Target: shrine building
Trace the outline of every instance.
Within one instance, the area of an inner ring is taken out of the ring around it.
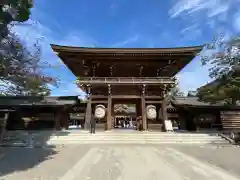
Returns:
[[[86,106],[85,121],[84,128],[88,129],[91,118],[93,115],[98,116],[98,125],[102,124],[106,131],[115,128],[115,121],[117,114],[113,111],[114,104],[134,104],[136,108],[136,117],[141,117],[143,130],[150,130],[151,128],[164,129],[163,122],[168,119],[167,104],[164,100],[169,91],[175,83],[175,75],[179,72],[202,50],[203,46],[184,47],[174,48],[96,48],[76,47],[55,45],[51,44],[52,48],[59,57],[77,78],[77,86],[87,94],[88,101]],[[101,113],[96,115],[96,107],[102,108],[104,112],[98,111]]]

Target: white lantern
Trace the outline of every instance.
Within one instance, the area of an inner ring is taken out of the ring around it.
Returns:
[[[94,114],[95,118],[101,119],[102,117],[103,119],[106,113],[105,106],[103,105],[97,105],[95,109],[95,113]]]
[[[157,115],[156,108],[154,105],[149,105],[146,107],[147,113],[147,118],[150,119],[156,119]]]

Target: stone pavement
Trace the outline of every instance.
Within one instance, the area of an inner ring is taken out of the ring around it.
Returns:
[[[220,148],[210,145],[206,146],[176,145],[90,145],[67,145],[69,146],[46,148],[2,148],[0,152],[2,156],[0,154],[0,180],[29,180],[81,180],[158,180],[162,179],[171,180],[236,180],[240,173],[240,163],[238,158],[240,147],[227,146]]]

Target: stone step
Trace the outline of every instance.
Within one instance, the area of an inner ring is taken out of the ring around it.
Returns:
[[[80,137],[85,137],[83,138],[93,137],[121,137],[119,138],[124,137],[129,137],[140,138],[144,137],[149,138],[170,138],[174,137],[179,138],[205,138],[222,137],[220,136],[215,135],[201,136],[202,135],[194,136],[186,136],[174,135],[168,136],[170,135],[142,135],[138,136],[129,134],[124,134],[120,135],[116,134],[114,135],[102,134],[84,134],[74,135],[68,134],[70,135],[66,134],[68,135],[51,135],[48,137],[73,137],[71,138]]]
[[[218,140],[226,140],[220,137],[203,138],[199,137],[193,138],[187,137],[189,138],[170,137],[166,138],[152,137],[137,137],[139,138],[133,137],[51,137],[49,138],[44,139],[47,140],[60,140],[64,141],[73,140],[131,140],[129,139],[136,140],[154,140],[159,141],[168,140],[188,140],[195,141],[202,140],[206,141],[213,140],[211,141]],[[39,141],[39,140],[43,141],[43,139],[39,138],[19,138],[21,139],[17,139],[14,141],[24,140],[32,140]],[[15,140],[11,140],[13,141]]]
[[[167,137],[165,138],[170,137],[177,137],[184,138],[189,137],[193,138],[198,137],[206,138],[213,137],[220,137],[216,135],[201,136],[203,135],[194,136],[188,135],[189,136],[183,135],[185,136],[179,135],[138,135],[124,134],[120,135],[116,134],[115,135],[101,134],[80,134],[76,135],[68,134],[66,135],[50,135],[50,137],[88,137],[92,136],[105,137],[134,137],[138,138],[139,137]]]
[[[57,133],[51,136],[50,137],[47,143],[52,145],[56,144],[229,144],[229,142],[224,139],[220,136],[215,133],[177,133],[163,133],[159,132],[155,133],[143,132],[132,133],[114,132],[104,132],[93,134],[89,134],[89,132],[72,132],[64,135]]]
[[[58,145],[63,144],[61,145],[68,144],[227,144],[227,142],[225,141],[220,140],[218,141],[143,141],[137,140],[139,141],[133,140],[120,140],[98,141],[94,140],[88,141],[73,141],[75,140],[67,141],[60,141],[54,140],[56,141],[48,141],[47,144],[50,145]]]
[[[217,134],[189,134],[167,133],[152,133],[154,134],[150,133],[149,134],[147,133],[135,133],[137,134],[133,133],[109,133],[105,132],[107,133],[96,133],[96,135],[101,136],[134,136],[138,137],[139,136],[178,136],[182,137],[189,136],[193,137],[198,136],[204,137],[213,136],[217,136]],[[64,133],[66,134],[58,133],[53,133],[52,136],[85,136],[83,135],[88,136],[91,134],[87,132],[84,133]]]
[[[38,143],[42,143],[47,142],[47,144],[55,145],[60,144],[117,144],[177,144],[175,143],[183,144],[225,144],[229,144],[229,142],[221,137],[216,134],[218,133],[191,133],[185,132],[181,133],[177,132],[153,132],[123,131],[114,131],[100,132],[96,132],[96,134],[91,134],[87,131],[40,131],[28,133],[19,131],[20,132],[8,133],[12,135],[17,135],[17,140],[29,140]]]
[[[48,139],[55,140],[127,140],[131,139],[136,140],[190,140],[194,141],[201,140],[219,140],[223,139],[221,137],[205,138],[178,138],[174,137],[170,138],[152,138],[148,137],[150,138],[142,137],[137,138],[131,137],[52,137]]]
[[[65,142],[74,140],[72,141],[188,141],[192,142],[197,141],[203,141],[207,142],[212,141],[223,141],[227,142],[226,141],[225,139],[143,139],[145,138],[139,139],[132,138],[120,139],[113,138],[97,139],[82,139],[78,138],[80,139],[50,139],[47,141],[63,141]]]

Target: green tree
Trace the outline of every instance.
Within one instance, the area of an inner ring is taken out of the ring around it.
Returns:
[[[177,80],[176,82],[173,86],[170,91],[170,94],[173,96],[184,96],[184,93],[180,90],[179,86],[179,82]]]
[[[240,37],[236,37],[226,41],[218,43],[214,42],[207,47],[211,51],[211,55],[205,56],[202,55],[202,61],[203,65],[209,64],[212,66],[209,70],[209,76],[215,80],[213,82],[206,85],[198,89],[197,95],[200,100],[207,102],[213,103],[225,101],[225,102],[234,106],[239,99],[240,101],[240,42]]]
[[[188,91],[187,97],[196,97],[197,91]]]
[[[3,94],[10,95],[50,95],[50,89],[48,88],[48,84],[57,85],[56,78],[49,76],[44,73],[45,64],[41,63],[41,49],[37,41],[30,49],[32,50],[27,49],[23,42],[22,43],[18,37],[15,34],[11,33],[0,42],[0,49],[2,50],[0,53],[0,79],[1,83],[0,86]]]
[[[0,41],[9,34],[9,30],[8,25],[9,25],[13,22],[23,22],[28,20],[30,16],[30,11],[33,5],[33,4],[32,0],[2,0],[0,3]]]

